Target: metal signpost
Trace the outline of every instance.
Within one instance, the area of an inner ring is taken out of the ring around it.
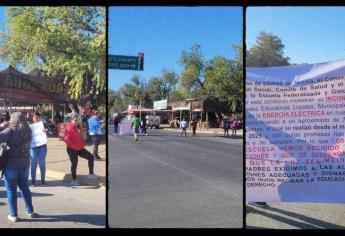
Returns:
[[[139,98],[140,104],[140,121],[141,119],[141,111],[142,107],[141,106],[143,98],[144,100],[145,95],[143,91],[139,90],[135,93],[135,96],[138,100]]]

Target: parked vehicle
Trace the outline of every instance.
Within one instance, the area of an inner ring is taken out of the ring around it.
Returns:
[[[147,122],[147,126],[152,129],[154,126],[157,130],[158,129],[161,123],[161,117],[159,116],[147,115],[146,118]]]

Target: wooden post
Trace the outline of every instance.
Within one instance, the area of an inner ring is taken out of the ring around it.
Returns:
[[[202,125],[202,121],[203,115],[203,111],[201,111],[201,121],[199,127],[201,131]]]
[[[190,122],[191,124],[192,118],[192,110],[190,108],[189,112],[190,110],[190,119],[189,124]],[[191,130],[192,129],[191,125],[190,123],[189,125],[189,129]]]
[[[52,104],[51,115],[52,113],[51,118],[52,116],[52,121],[54,121],[54,104]]]
[[[64,106],[63,117],[65,117],[66,113],[66,104],[64,104]]]
[[[141,98],[140,100],[140,111],[139,109],[140,115],[140,122],[141,120],[141,108],[142,110],[141,105]]]

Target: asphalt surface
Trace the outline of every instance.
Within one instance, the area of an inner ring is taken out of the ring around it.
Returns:
[[[108,145],[109,160],[108,173],[109,186],[108,195],[108,216],[109,226],[115,228],[241,228],[243,224],[243,184],[242,180],[243,172],[243,156],[242,137],[216,137],[212,135],[200,134],[196,137],[180,137],[179,133],[153,129],[148,131],[149,136],[140,136],[136,143],[133,136],[109,136]]]
[[[246,227],[249,229],[340,229],[345,230],[345,204],[328,204],[284,203],[276,203],[272,204],[268,203],[268,207],[260,207],[251,205],[247,205],[246,210],[247,214],[246,219]]]
[[[62,181],[47,179],[47,186],[45,187],[38,186],[34,187],[29,187],[32,193],[34,210],[39,214],[39,217],[34,219],[30,219],[26,217],[24,203],[20,193],[18,193],[18,214],[21,219],[19,222],[14,223],[9,221],[7,218],[9,212],[5,188],[2,180],[0,186],[0,228],[105,228],[106,220],[106,207],[105,188],[96,188],[93,186],[84,186],[73,188],[67,183]]]

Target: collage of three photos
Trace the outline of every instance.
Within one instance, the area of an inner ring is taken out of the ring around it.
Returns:
[[[177,6],[172,7],[76,6],[2,6],[0,10],[0,181],[0,228],[151,228],[284,229],[345,229],[344,187],[345,179],[345,62],[343,25],[345,8],[341,7]]]

